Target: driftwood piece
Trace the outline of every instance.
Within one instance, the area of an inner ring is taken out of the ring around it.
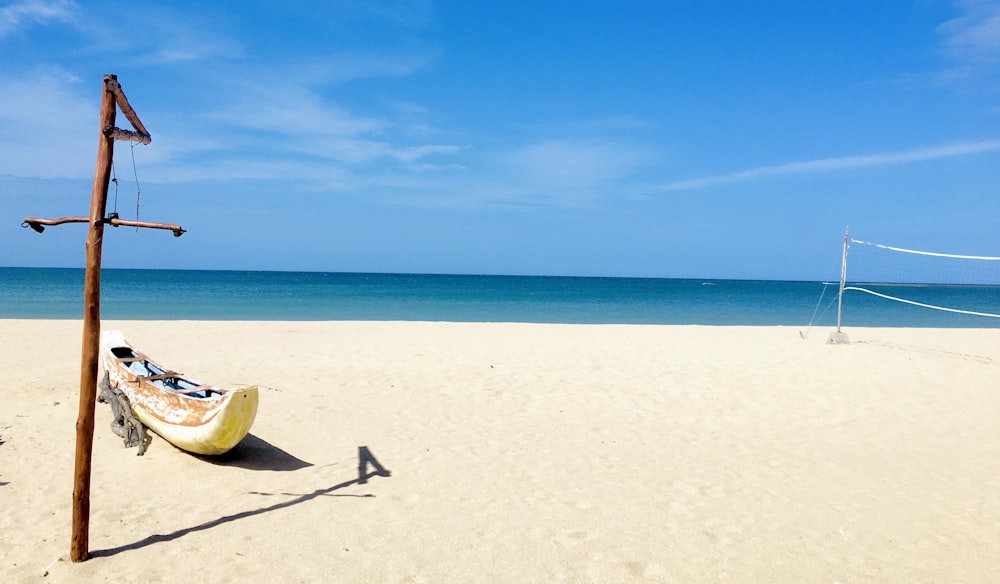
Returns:
[[[119,389],[110,387],[109,375],[106,371],[99,385],[100,392],[99,397],[100,401],[108,403],[111,408],[114,418],[111,424],[111,428],[114,433],[123,439],[126,448],[139,447],[137,455],[142,457],[152,439],[142,422],[134,417],[127,397]]]

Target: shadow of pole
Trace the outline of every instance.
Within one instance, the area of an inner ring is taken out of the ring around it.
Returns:
[[[359,484],[364,484],[370,476],[374,476],[387,477],[391,476],[391,472],[383,467],[371,453],[367,446],[359,446],[359,455],[358,480]],[[369,464],[376,470],[370,475],[366,472]]]
[[[301,504],[355,484],[365,484],[371,478],[376,476],[388,477],[392,474],[382,466],[374,457],[366,446],[360,446],[359,451],[359,477],[322,489],[318,489],[310,493],[299,495],[292,499],[266,507],[225,516],[217,519],[167,534],[158,534],[150,536],[136,542],[112,548],[91,551],[90,557],[95,558],[113,556],[123,552],[141,549],[154,544],[173,541],[192,533],[208,530],[221,525],[250,517],[256,516]],[[372,472],[366,472],[369,464],[376,469]]]

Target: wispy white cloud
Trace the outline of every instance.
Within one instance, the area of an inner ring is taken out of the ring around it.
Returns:
[[[115,26],[142,34],[122,35],[111,29],[107,23],[91,23],[88,27],[98,33],[91,36],[98,50],[131,54],[128,61],[146,66],[161,66],[180,65],[198,62],[220,62],[241,59],[247,55],[245,45],[230,31],[231,25],[224,16],[207,9],[194,14],[148,5],[120,10],[117,14]]]
[[[213,111],[206,116],[231,128],[264,131],[273,136],[277,135],[297,139],[302,139],[317,136],[330,136],[347,137],[368,134],[377,134],[385,128],[387,123],[376,118],[355,115],[340,106],[305,88],[284,85],[278,93],[271,87],[249,83],[239,87],[229,87],[226,91],[240,91],[239,97],[232,96],[236,101],[215,101]]]
[[[628,190],[633,171],[649,162],[651,156],[641,148],[627,142],[609,142],[591,138],[561,138],[535,142],[511,148],[501,148],[489,151],[479,150],[469,160],[459,159],[462,164],[468,163],[476,172],[454,172],[417,200],[408,200],[405,204],[428,207],[471,208],[494,207],[527,209],[541,207],[576,208],[591,207],[607,196]],[[453,165],[435,168],[453,171],[467,171],[466,166]],[[461,152],[475,149],[464,147]]]
[[[17,2],[0,8],[0,38],[23,29],[32,24],[46,24],[50,22],[68,22],[72,20],[78,8],[76,4],[70,0],[26,0],[21,2]]]
[[[937,30],[944,38],[945,46],[960,59],[976,62],[994,62],[1000,59],[1000,2],[993,0],[961,0],[956,4],[960,12],[959,16],[940,25]]]
[[[136,90],[129,95],[154,138],[154,145],[140,149],[140,166],[145,165],[144,179],[174,183],[189,178],[205,179],[290,180],[302,183],[318,182],[344,189],[349,182],[343,177],[356,177],[368,172],[422,173],[461,168],[450,160],[468,147],[441,142],[440,133],[423,121],[428,112],[414,104],[407,108],[391,107],[373,115],[362,115],[342,106],[323,93],[287,78],[277,92],[268,77],[220,75],[207,98],[199,103],[206,111],[192,110],[181,104],[160,103]],[[91,88],[63,68],[42,67],[11,80],[0,95],[0,175],[39,178],[87,178],[93,171],[94,128],[98,105]],[[241,169],[231,163],[237,159],[246,166]]]
[[[220,59],[233,59],[243,56],[243,47],[239,42],[223,37],[203,34],[198,30],[173,30],[168,37],[163,39],[150,51],[136,60],[148,63],[165,64],[173,64]]]
[[[135,147],[139,176],[143,183],[217,182],[222,181],[275,181],[298,185],[298,188],[344,191],[390,182],[399,183],[405,175],[447,169],[447,165],[430,164],[433,160],[450,158],[461,152],[462,147],[434,144],[408,146],[344,135],[297,135],[291,131],[300,126],[294,121],[282,135],[244,133],[239,128],[217,122],[206,123],[203,119],[185,121],[146,113],[143,109],[140,114],[154,135],[153,145]],[[98,114],[96,101],[77,96],[78,87],[55,78],[35,76],[10,88],[0,96],[0,175],[49,179],[84,179],[92,175],[96,142],[93,124]],[[131,175],[128,145],[121,143],[116,148],[116,162],[120,175]],[[387,162],[374,170],[370,166],[381,160]],[[131,96],[133,103],[141,102],[139,93]]]
[[[86,177],[92,175],[97,135],[93,122],[98,119],[99,103],[81,97],[79,80],[72,74],[58,67],[44,67],[6,81],[5,91],[0,92],[0,174],[36,178],[73,178]]]
[[[453,155],[459,153],[463,148],[456,145],[429,144],[411,147],[405,147],[397,150],[394,154],[395,157],[404,162],[415,162],[423,159],[429,157],[441,155]]]
[[[945,59],[943,66],[916,72],[912,71],[897,75],[892,81],[904,86],[921,86],[932,85],[944,87],[968,86],[984,82],[992,86],[994,82],[996,66],[1000,61],[1000,0],[953,0],[958,15],[938,25],[935,30],[940,52]]]
[[[715,175],[672,182],[662,186],[660,190],[671,191],[687,190],[770,177],[820,172],[828,172],[861,168],[893,165],[991,152],[1000,150],[1000,139],[952,144],[898,152],[838,157],[759,167],[727,174]]]
[[[650,128],[649,122],[633,115],[613,115],[608,117],[566,121],[546,124],[548,130],[554,129],[569,135],[608,135],[629,134],[638,130],[646,130]]]
[[[646,160],[646,155],[631,145],[600,142],[589,140],[574,140],[562,139],[533,143],[514,150],[507,159],[513,173],[529,183],[544,187],[575,188],[588,188],[620,178]]]
[[[364,79],[403,77],[418,73],[440,55],[419,42],[412,52],[395,48],[369,53],[360,49],[255,61],[253,38],[245,46],[219,13],[210,10],[187,14],[162,8],[124,8],[114,23],[123,30],[141,30],[143,35],[114,35],[110,23],[95,12],[78,14],[73,26],[84,33],[72,35],[78,51],[139,65],[144,79],[197,79],[200,84],[196,104],[156,99],[156,84],[130,76],[123,79],[133,104],[154,137],[152,146],[134,148],[142,184],[239,181],[282,184],[309,192],[360,192],[407,206],[583,206],[622,186],[638,166],[648,163],[651,157],[626,137],[642,122],[636,118],[611,116],[591,121],[569,122],[534,129],[529,133],[561,136],[519,146],[491,148],[473,147],[461,129],[442,129],[434,122],[439,112],[419,102],[381,93],[359,107],[340,100],[337,85]],[[85,179],[92,175],[98,102],[91,79],[82,83],[63,68],[28,75],[0,95],[0,174],[21,177]],[[367,17],[389,19],[413,9],[390,1]],[[127,162],[128,148],[121,144],[115,151]],[[120,174],[131,174],[130,164],[119,165]],[[51,6],[75,7],[69,2],[50,2]]]
[[[147,65],[168,65],[195,62],[209,62],[216,66],[223,62],[238,62],[244,73],[248,71],[277,80],[292,79],[294,83],[311,85],[336,84],[362,79],[406,76],[425,66],[440,54],[440,50],[418,47],[379,52],[323,49],[300,53],[292,60],[274,59],[274,55],[240,29],[238,18],[225,9],[207,5],[194,12],[162,7],[142,5],[141,7],[124,9],[117,13],[114,28],[108,23],[92,19],[85,24],[97,51],[130,54],[129,62]],[[346,16],[334,8],[332,13],[319,16],[314,14],[301,17],[314,19],[312,24],[322,29],[324,20],[342,19]],[[363,13],[380,5],[372,1],[372,7],[357,6]],[[121,35],[121,29],[141,32],[141,34]],[[351,7],[341,7],[350,12]]]
[[[332,167],[339,186],[344,176],[360,176],[367,172],[422,173],[462,168],[451,160],[467,147],[450,143],[430,120],[431,112],[418,103],[397,101],[387,105],[382,98],[362,109],[339,104],[328,87],[362,79],[410,76],[437,57],[435,50],[420,46],[374,52],[344,49],[327,54],[298,54],[291,58],[256,58],[254,39],[240,37],[240,28],[229,9],[209,6],[193,12],[163,7],[115,6],[114,20],[106,18],[109,6],[83,10],[70,0],[24,0],[0,8],[0,38],[38,24],[69,21],[76,30],[72,54],[85,54],[138,68],[145,75],[176,80],[180,66],[188,70],[184,77],[210,80],[210,91],[203,82],[196,109],[187,104],[144,99],[134,75],[124,80],[143,120],[154,134],[154,146],[143,152],[148,175],[175,182],[179,176],[293,179],[316,177],[327,182]],[[63,59],[64,65],[18,72],[0,94],[0,175],[42,178],[86,178],[92,173],[93,123],[98,106],[91,87],[83,87],[68,71],[79,71]],[[349,2],[341,8],[353,19],[380,21],[412,27],[431,22],[434,7],[426,1]],[[184,164],[185,173],[167,172],[168,166]],[[233,168],[232,160],[240,160],[253,170]],[[124,34],[120,31],[142,31],[138,34]]]
[[[458,154],[464,147],[450,144],[410,142],[406,137],[410,135],[426,136],[429,132],[423,128],[418,132],[408,132],[406,123],[380,116],[357,115],[321,94],[306,87],[284,85],[279,93],[271,87],[245,85],[236,103],[221,104],[205,118],[221,131],[235,135],[246,133],[243,144],[256,148],[274,151],[278,155],[301,155],[316,159],[336,161],[347,164],[366,164],[381,159],[391,159],[407,164],[413,164],[429,157]]]
[[[77,33],[71,44],[66,45],[61,56],[65,61],[71,61],[75,57],[86,56],[102,62],[146,67],[232,60],[245,57],[246,49],[225,13],[214,11],[210,5],[196,12],[182,12],[150,3],[139,4],[94,2],[81,7],[71,0],[29,0],[22,5],[43,6],[30,14],[36,15],[33,19],[17,18],[22,28],[33,22],[43,23],[60,22],[70,23]],[[0,38],[4,37],[5,17],[3,12],[21,5],[12,6],[0,9]],[[53,44],[67,43],[68,37],[54,36]]]
[[[390,77],[406,77],[425,67],[440,55],[438,51],[428,50],[415,50],[404,54],[382,53],[347,52],[342,51],[304,58],[293,63],[281,63],[280,70],[275,70],[272,74],[275,78],[294,77],[298,82],[315,86],[325,84],[340,84],[357,80]]]
[[[379,20],[406,28],[422,28],[434,21],[434,2],[430,0],[344,0],[336,3],[330,3],[342,17],[346,16],[350,18]]]

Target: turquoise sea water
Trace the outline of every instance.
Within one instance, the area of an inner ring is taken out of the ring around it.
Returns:
[[[108,319],[263,320],[418,320],[427,321],[580,323],[743,325],[770,325],[807,326],[815,317],[814,325],[829,326],[836,324],[836,287],[812,282],[565,277],[272,272],[105,269],[102,273],[102,317]],[[0,318],[82,319],[83,269],[0,268]],[[844,297],[843,326],[937,327],[1000,327],[1000,319],[949,313],[888,301],[864,293],[847,291]],[[879,290],[925,303],[993,313],[1000,313],[1000,286],[890,286]]]

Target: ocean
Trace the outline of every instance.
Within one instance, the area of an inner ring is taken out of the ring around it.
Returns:
[[[408,320],[412,321],[649,324],[835,326],[837,311],[837,286],[818,282],[581,277],[170,270],[103,269],[101,318],[121,320]],[[84,269],[34,268],[0,268],[0,318],[82,319]],[[844,296],[842,326],[1000,328],[1000,319],[952,313],[886,300],[863,292],[847,291]],[[1000,286],[892,286],[871,289],[923,303],[979,312],[1000,313]]]

